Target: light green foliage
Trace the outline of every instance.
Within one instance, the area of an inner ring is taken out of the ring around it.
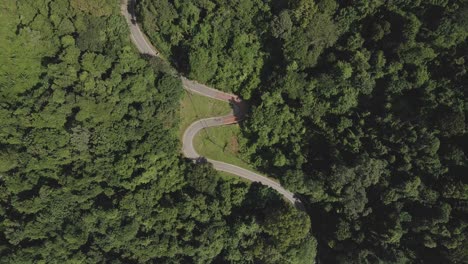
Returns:
[[[259,133],[257,137],[252,140],[251,147],[245,152],[251,153],[258,149],[270,150],[271,152],[265,155],[274,160],[278,167],[286,166],[286,162],[295,162],[299,167],[302,154],[293,150],[299,150],[299,139],[302,133],[304,133],[304,129],[300,121],[294,113],[290,110],[288,106],[277,107],[283,103],[280,93],[271,94],[266,93],[262,98],[264,101],[258,108],[254,109],[251,119],[248,120],[248,128]],[[288,152],[283,152],[278,150],[274,150],[275,145],[290,144],[289,149],[294,151]],[[265,161],[259,159],[256,163],[257,166],[262,166]]]
[[[150,37],[165,54],[172,58],[175,64],[186,67],[190,77],[204,83],[209,83],[222,90],[237,92],[246,98],[250,98],[252,91],[259,85],[261,70],[263,66],[265,55],[262,51],[260,32],[257,27],[257,19],[261,18],[257,13],[269,16],[269,10],[262,1],[256,1],[244,0],[236,2],[210,1],[197,1],[188,3],[163,0],[142,1],[139,7],[144,27],[148,33]],[[262,18],[261,24],[265,29],[268,24]]]
[[[332,22],[331,17],[325,14],[319,13],[312,16],[308,23],[299,27],[294,27],[290,37],[285,41],[284,48],[284,54],[288,62],[296,61],[300,68],[306,68],[316,65],[318,58],[324,49],[334,44],[338,37],[337,26]]]
[[[94,16],[108,16],[112,14],[113,8],[115,9],[116,6],[112,0],[93,1],[79,0],[71,0],[70,3],[71,7],[72,7],[80,11],[91,14]]]
[[[214,127],[205,129],[194,137],[194,146],[198,153],[203,156],[236,165],[251,170],[255,169],[250,165],[246,161],[241,154],[239,147],[241,138],[240,129],[239,125],[232,125],[228,126]]]
[[[328,185],[331,189],[331,193],[341,201],[343,207],[337,209],[343,212],[346,216],[352,219],[356,218],[362,214],[366,215],[365,207],[368,200],[366,196],[366,189],[378,183],[385,175],[386,162],[380,160],[376,160],[366,157],[362,157],[353,168],[341,166],[332,167],[332,173],[323,181],[329,181]]]
[[[217,66],[218,57],[214,54],[209,54],[209,51],[204,49],[197,49],[190,53],[190,59],[189,57],[190,65],[190,77],[195,78],[201,82],[205,83],[213,77],[216,72]]]
[[[270,240],[268,230],[275,225],[265,223],[270,208],[280,220],[299,213],[269,189],[219,177],[209,164],[194,164],[180,156],[179,127],[179,101],[183,95],[181,81],[168,66],[154,58],[145,60],[134,52],[125,20],[120,14],[119,1],[17,0],[0,3],[0,50],[0,199],[0,263],[146,263],[206,263],[233,260],[243,261],[243,255],[253,262],[267,262],[269,252],[294,258],[296,250],[308,246],[315,256],[315,244],[306,243],[304,236],[310,236],[307,215],[301,214],[305,229],[288,233],[280,240]],[[183,4],[187,19],[184,30],[195,27],[199,15],[193,4]],[[236,48],[248,44],[250,38],[240,38]],[[217,111],[228,112],[228,104],[217,107]],[[282,221],[277,221],[278,226],[287,225]]]
[[[274,18],[271,25],[272,36],[278,38],[286,39],[290,37],[292,26],[292,22],[289,13],[285,11],[284,11],[279,14],[279,16]]]
[[[416,261],[447,262],[458,259],[466,239],[459,232],[466,233],[465,187],[462,183],[468,167],[467,155],[462,149],[466,144],[466,93],[463,89],[466,82],[466,34],[466,2],[462,1],[391,1],[363,1],[349,5],[330,0],[291,1],[287,4],[274,6],[263,48],[269,55],[269,66],[263,68],[265,75],[251,100],[253,107],[242,128],[241,151],[255,166],[276,177],[290,190],[301,194],[309,203],[310,216],[319,218],[318,244],[324,250],[319,257],[324,263],[408,263]]]
[[[382,1],[295,0],[291,1],[193,1],[188,4],[164,0],[146,0],[141,2],[140,9],[144,26],[151,37],[173,61],[176,66],[193,78],[221,89],[232,91],[251,101],[251,111],[241,127],[240,154],[259,169],[278,178],[287,188],[302,195],[312,219],[316,219],[320,263],[403,263],[422,262],[455,263],[463,258],[466,247],[466,198],[463,177],[468,171],[466,149],[466,84],[468,4],[461,0],[412,1],[408,0]],[[275,261],[281,258],[270,251],[268,259]],[[232,253],[228,259],[239,261],[239,255]]]
[[[336,69],[338,77],[339,76],[343,79],[347,79],[351,77],[353,72],[353,71],[352,67],[350,63],[342,62],[341,61],[336,64]]]
[[[180,104],[180,119],[181,117],[179,133],[181,137],[187,127],[191,124],[197,120],[210,117],[227,115],[232,110],[231,106],[227,103],[222,101],[209,98],[188,91],[184,91],[184,96]]]
[[[41,60],[42,56],[52,56],[56,52],[58,48],[55,44],[47,39],[47,34],[33,28],[39,28],[41,21],[23,21],[23,23],[29,23],[31,27],[25,27],[20,29],[16,36],[14,32],[19,21],[17,13],[24,10],[26,18],[30,11],[35,15],[36,11],[28,8],[34,8],[27,5],[15,5],[14,1],[7,1],[2,4],[2,17],[0,18],[3,25],[1,31],[2,37],[0,41],[1,56],[0,75],[0,87],[3,92],[3,98],[6,100],[13,100],[17,94],[23,93],[29,90],[39,82],[39,78],[44,70],[41,66]]]
[[[288,247],[292,245],[296,245],[300,244],[303,239],[307,236],[308,231],[310,228],[310,223],[309,219],[303,212],[297,211],[293,211],[285,212],[277,211],[266,220],[266,232],[271,236],[273,240],[276,240],[280,243],[278,243],[279,250],[283,250]]]

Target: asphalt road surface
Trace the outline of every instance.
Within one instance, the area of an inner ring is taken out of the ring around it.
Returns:
[[[182,82],[185,89],[198,94],[215,99],[228,102],[232,104],[234,111],[230,114],[225,116],[208,118],[195,121],[185,131],[183,137],[183,143],[182,152],[184,156],[195,161],[203,159],[196,151],[193,145],[193,139],[200,131],[206,128],[231,124],[236,123],[243,119],[246,108],[245,104],[238,96],[216,90],[207,86],[188,79],[182,76]],[[298,207],[302,207],[300,200],[294,196],[295,195],[282,187],[279,183],[272,180],[267,177],[234,165],[210,159],[205,160],[211,163],[216,170],[223,171],[235,175],[253,182],[258,182],[275,190],[279,193],[286,199]],[[137,24],[134,10],[135,0],[122,0],[121,10],[126,19],[130,29],[132,42],[136,45],[140,53],[152,56],[160,56],[160,54],[147,39]]]

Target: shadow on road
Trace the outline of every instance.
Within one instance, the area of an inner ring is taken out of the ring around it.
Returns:
[[[135,25],[137,25],[137,23],[135,11],[135,0],[128,0],[127,3],[127,8],[128,12],[131,17],[130,19],[132,24]]]
[[[237,98],[228,100],[228,101],[231,106],[233,110],[234,116],[237,122],[241,121],[245,118],[248,111],[248,107],[247,103],[238,97]]]

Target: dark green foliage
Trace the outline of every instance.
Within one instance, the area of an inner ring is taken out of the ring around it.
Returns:
[[[252,90],[256,88],[260,82],[260,71],[264,63],[265,55],[261,48],[262,34],[269,26],[268,20],[271,15],[269,8],[263,1],[254,0],[226,1],[178,1],[157,0],[153,1],[141,1],[139,7],[142,21],[145,30],[160,49],[172,59],[181,69],[185,69],[189,77],[205,83],[211,83],[217,88],[227,91],[231,90],[241,94],[246,98],[250,97]],[[289,34],[287,30],[288,24],[287,14],[280,17],[275,28],[283,34]]]
[[[286,260],[301,264],[301,254],[315,257],[316,241],[309,233],[310,223],[309,217],[290,206],[271,190],[230,180],[222,180],[210,166],[193,164],[181,158],[178,138],[179,102],[182,92],[181,81],[167,65],[157,59],[142,60],[131,43],[126,23],[119,11],[119,1],[51,0],[10,0],[0,3],[0,56],[2,63],[0,67],[0,263],[184,263],[237,262],[282,263]],[[236,45],[244,45],[250,39],[241,37]],[[187,16],[196,17],[196,13],[187,11]]]
[[[465,0],[444,1],[337,1],[333,0],[247,1],[195,1],[190,7],[167,0],[144,0],[140,6],[143,24],[156,42],[193,78],[239,93],[254,104],[249,117],[243,124],[243,154],[258,167],[277,177],[291,190],[302,194],[313,223],[313,229],[318,239],[318,258],[324,263],[462,263],[467,250],[467,189],[468,161],[466,153],[467,144],[467,31],[468,4]],[[239,56],[231,51],[237,40],[247,34],[251,42],[241,42],[236,51],[250,45],[248,51]],[[164,20],[165,12],[157,12],[159,6],[172,10],[173,18]],[[260,58],[259,63],[245,63],[249,58]],[[249,83],[239,82],[239,76],[248,76]],[[223,19],[215,19],[222,14]]]
[[[279,16],[274,17],[274,18],[271,24],[271,28],[272,36],[276,38],[279,38],[286,39],[290,37],[292,26],[292,22],[289,13],[285,11],[284,11],[279,14]]]

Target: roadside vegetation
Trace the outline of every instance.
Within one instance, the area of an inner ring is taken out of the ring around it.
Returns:
[[[256,170],[242,159],[239,147],[240,147],[239,139],[240,133],[240,128],[238,124],[232,124],[234,125],[207,128],[197,134],[194,140],[194,146],[199,154],[205,157],[232,164],[251,170]]]
[[[242,140],[239,125],[234,124],[228,126],[212,127],[203,129],[194,139],[194,147],[199,154],[204,157],[236,165],[249,170],[256,171],[254,167],[250,166],[246,160],[242,160],[243,157],[240,151],[240,140]],[[203,118],[207,118],[226,115],[232,112],[232,107],[226,102],[205,97],[189,91],[184,91],[184,95],[180,107],[180,113],[181,119],[179,133],[180,139],[188,126],[194,122]]]
[[[221,171],[217,171],[219,177],[220,177],[225,180],[231,181],[236,183],[240,183],[242,182],[247,184],[251,184],[251,182],[245,179],[241,178],[236,175],[231,174],[226,172]]]
[[[169,68],[156,59],[147,58],[138,54],[130,41],[128,27],[120,13],[120,0],[91,1],[87,0],[7,0],[0,3],[0,263],[207,263],[278,262],[285,258],[294,263],[304,263],[305,252],[315,254],[316,241],[309,233],[310,221],[307,215],[284,202],[278,194],[258,184],[249,184],[230,178],[220,178],[209,164],[194,165],[180,156],[180,101],[183,96],[182,84]]]
[[[242,125],[241,155],[253,166],[277,178],[290,190],[301,195],[312,221],[312,232],[318,239],[318,261],[322,263],[464,263],[468,257],[468,191],[467,124],[468,2],[464,0],[419,1],[409,0],[382,1],[289,0],[285,1],[254,0],[224,1],[219,0],[195,1],[141,0],[139,8],[141,21],[149,35],[176,67],[194,79],[240,95],[250,102],[252,111]]]
[[[179,132],[180,138],[188,126],[199,119],[225,115],[229,114],[232,110],[231,106],[226,102],[205,97],[189,91],[184,90],[183,97],[180,104],[180,118],[181,120],[179,126],[180,127]]]

